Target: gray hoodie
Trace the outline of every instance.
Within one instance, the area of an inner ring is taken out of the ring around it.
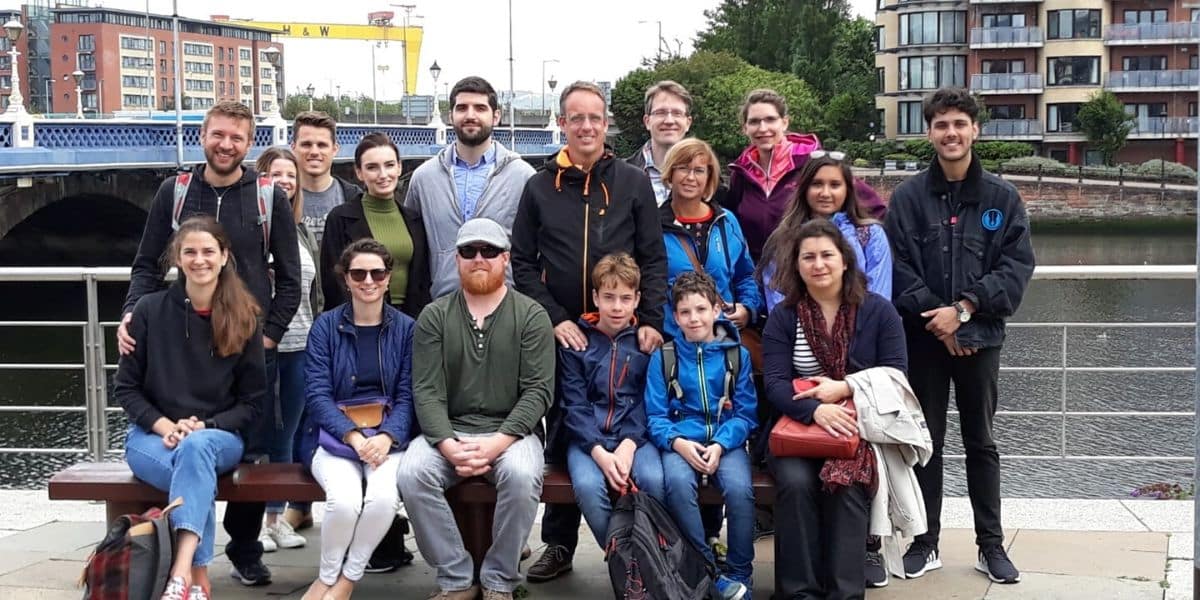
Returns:
[[[447,145],[439,153],[422,164],[412,173],[404,206],[418,211],[425,226],[429,249],[431,281],[431,296],[435,299],[458,289],[460,285],[455,258],[457,233],[464,221],[454,179],[451,145]],[[477,218],[489,218],[502,225],[510,236],[517,210],[526,182],[535,172],[533,167],[494,139],[496,154],[495,165],[486,183],[473,216]],[[511,266],[506,276],[508,283],[512,284]]]

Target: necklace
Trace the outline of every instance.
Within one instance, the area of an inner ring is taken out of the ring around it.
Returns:
[[[216,209],[215,220],[220,221],[220,211],[223,198],[236,183],[227,186],[218,192],[216,187],[206,181],[206,183],[210,188],[216,197],[217,202]]]

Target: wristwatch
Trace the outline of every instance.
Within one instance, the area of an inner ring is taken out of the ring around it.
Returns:
[[[959,322],[964,324],[970,321],[971,317],[971,313],[967,311],[965,307],[960,300],[952,304],[957,312],[958,320]]]

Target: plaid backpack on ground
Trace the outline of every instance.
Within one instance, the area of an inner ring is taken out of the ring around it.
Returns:
[[[702,600],[708,597],[713,580],[711,571],[703,555],[684,539],[672,517],[659,502],[647,494],[637,491],[636,486],[631,492],[622,494],[613,507],[605,552],[611,582],[616,600]]]
[[[130,514],[119,517],[111,524],[105,537],[97,546],[89,558],[80,579],[80,584],[85,586],[83,600],[158,600],[165,589],[174,556],[174,539],[169,522],[169,513],[182,504],[182,499],[177,499],[164,509],[153,508],[143,514]]]

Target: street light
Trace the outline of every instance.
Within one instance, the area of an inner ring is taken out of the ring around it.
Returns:
[[[280,67],[281,52],[276,48],[272,47],[267,47],[262,53],[273,70],[272,77],[274,83],[275,75]],[[272,108],[266,112],[272,116],[279,112],[278,102],[272,102],[270,105]],[[259,87],[261,92],[261,84]]]
[[[315,87],[310,83],[306,89],[308,97],[309,107],[309,111],[314,111],[313,104],[315,91]]]
[[[10,44],[11,92],[9,98],[9,103],[6,113],[24,113],[23,100],[20,90],[18,59],[20,53],[16,45],[23,32],[24,27],[18,20],[12,19],[3,25]]]
[[[440,107],[438,102],[437,87],[437,83],[442,70],[435,59],[429,70],[433,80],[433,114],[429,125],[440,129],[446,127],[441,118]]]
[[[559,64],[559,60],[555,59],[547,59],[542,61],[542,81],[546,81],[545,72],[545,68],[546,64],[551,63]],[[542,98],[542,112],[546,112],[546,106],[545,87],[543,87]]]
[[[663,58],[663,49],[665,45],[665,41],[662,35],[662,20],[639,20],[638,23],[641,24],[657,23],[656,56],[656,61],[661,62]]]
[[[556,122],[554,106],[555,103],[552,101],[550,107],[548,128],[552,128],[556,126]],[[551,78],[547,81],[550,91],[551,98],[553,100],[555,88],[558,82],[552,75]]]
[[[81,86],[84,75],[82,71],[77,69],[71,73],[76,85],[75,88],[77,113],[76,118],[80,119],[84,118],[82,107]]]
[[[340,90],[341,86],[337,85],[336,87],[337,93],[335,100],[337,107],[337,111],[335,114],[335,119],[341,112],[341,94]]]

